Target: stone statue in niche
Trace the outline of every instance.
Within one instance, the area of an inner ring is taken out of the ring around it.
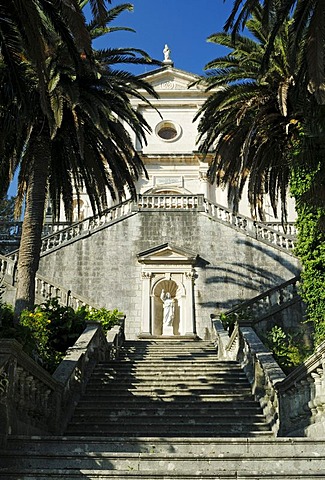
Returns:
[[[163,326],[172,326],[173,324],[175,308],[175,304],[174,299],[172,299],[170,294],[169,292],[165,293],[164,289],[163,289],[160,297],[163,303]]]

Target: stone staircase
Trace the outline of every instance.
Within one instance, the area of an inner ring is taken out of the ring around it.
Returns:
[[[253,399],[247,378],[236,362],[219,362],[213,344],[203,342],[159,341],[153,342],[139,341],[129,343],[120,362],[100,363],[95,370],[87,386],[85,394],[79,403],[67,431],[67,435],[77,435],[134,436],[138,437],[157,436],[179,437],[242,436],[270,435],[270,428],[266,423],[259,406]]]
[[[277,479],[306,480],[325,479],[325,455],[324,442],[305,439],[273,438],[271,431],[251,393],[247,379],[237,363],[218,361],[214,346],[206,342],[167,340],[128,342],[119,360],[100,364],[96,367],[63,437],[32,437],[10,436],[6,450],[1,452],[0,479],[13,480],[83,480],[129,479],[184,480],[202,479],[207,480],[260,480]]]

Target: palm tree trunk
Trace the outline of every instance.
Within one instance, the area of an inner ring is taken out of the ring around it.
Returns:
[[[26,201],[22,231],[21,241],[19,251],[17,287],[15,306],[15,317],[18,319],[22,310],[27,309],[32,309],[35,302],[35,277],[39,264],[41,245],[41,241],[45,204],[47,193],[47,185],[50,154],[48,146],[50,141],[49,136],[44,135],[44,126],[43,130],[35,131],[33,137],[33,144],[31,154],[30,171],[26,193]]]

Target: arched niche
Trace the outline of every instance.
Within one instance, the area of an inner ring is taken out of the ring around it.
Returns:
[[[190,251],[173,246],[167,243],[153,248],[138,254],[138,260],[142,265],[142,320],[140,336],[163,336],[167,334],[163,326],[163,302],[161,298],[162,290],[169,292],[174,300],[175,313],[172,330],[168,333],[169,335],[180,336],[196,335],[196,330],[194,314],[194,289],[195,267],[198,257],[198,255]]]
[[[172,330],[172,335],[181,335],[181,322],[184,299],[186,296],[184,285],[180,283],[177,278],[175,280],[171,278],[167,279],[166,277],[159,279],[153,284],[151,294],[152,330],[153,336],[157,336],[167,334],[163,327],[163,307],[162,292],[169,293],[174,303],[174,316]]]

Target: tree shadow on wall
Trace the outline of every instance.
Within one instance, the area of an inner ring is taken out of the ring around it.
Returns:
[[[245,291],[245,295],[239,297],[235,288],[233,294],[237,293],[237,297],[225,298],[221,301],[211,301],[199,303],[202,307],[213,308],[228,309],[244,301],[254,297],[266,291],[275,286],[283,283],[299,273],[299,269],[293,262],[286,258],[281,253],[274,249],[258,245],[249,240],[236,240],[237,245],[241,247],[248,247],[256,251],[261,253],[274,261],[274,267],[253,265],[254,257],[252,256],[252,262],[225,262],[224,266],[207,265],[205,269],[208,273],[208,277],[205,281],[206,284],[212,284],[227,289],[228,295],[231,293],[233,286]],[[292,276],[288,278],[288,276],[284,277],[284,267]],[[281,267],[280,272],[277,267]]]

